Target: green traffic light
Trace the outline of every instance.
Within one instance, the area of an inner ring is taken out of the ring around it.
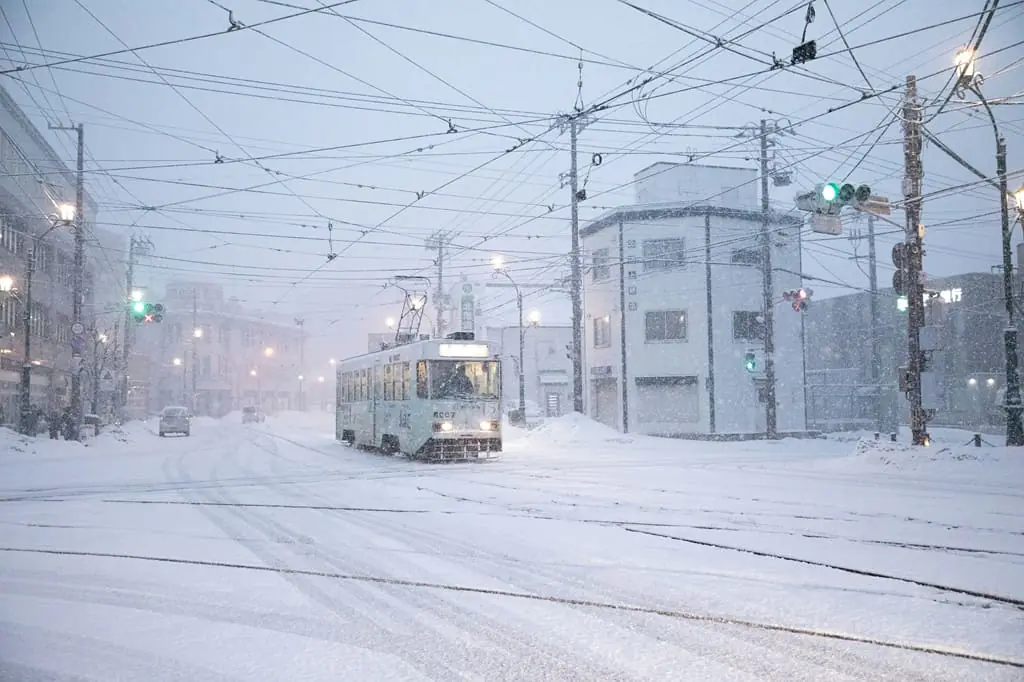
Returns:
[[[746,354],[744,364],[746,371],[753,373],[756,369],[756,360],[754,354]]]
[[[142,301],[135,301],[132,305],[132,311],[137,314],[144,314],[146,309],[146,304]]]
[[[839,186],[835,183],[828,183],[823,186],[821,193],[823,199],[830,202],[835,200],[839,195]]]

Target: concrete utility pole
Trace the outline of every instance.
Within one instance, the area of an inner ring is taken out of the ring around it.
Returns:
[[[299,328],[300,338],[299,354],[300,352],[298,380],[299,385],[298,406],[299,411],[305,411],[305,394],[304,390],[305,372],[304,356],[305,344],[304,319],[296,317],[295,322]]]
[[[591,122],[578,105],[573,113],[560,116],[558,120],[562,131],[568,128],[570,135],[570,145],[571,163],[567,178],[571,194],[571,255],[572,339],[573,386],[573,408],[575,412],[584,413],[583,348],[582,264],[581,259],[579,224],[579,201],[585,198],[585,191],[580,190],[578,184],[578,171],[577,148],[578,134]],[[564,189],[566,179],[563,173],[562,185]]]
[[[443,338],[445,334],[445,322],[444,317],[446,310],[446,298],[444,290],[444,262],[446,254],[447,246],[452,240],[452,233],[440,230],[433,233],[426,241],[426,249],[436,251],[435,267],[437,275],[435,297],[435,338]]]
[[[923,261],[923,229],[921,223],[921,192],[923,173],[921,158],[921,107],[917,100],[916,76],[906,77],[906,88],[903,117],[905,160],[905,177],[904,188],[906,223],[905,227],[906,263],[906,288],[908,300],[908,375],[907,392],[910,403],[912,441],[913,445],[927,445],[931,442],[927,432],[927,417],[922,405],[922,375],[924,360],[920,340],[920,331],[925,322],[924,290],[922,281]]]
[[[774,300],[771,253],[772,247],[770,224],[771,219],[768,189],[769,160],[768,153],[768,137],[769,131],[767,121],[763,119],[760,122],[760,156],[762,227],[761,229],[764,333],[765,375],[766,379],[765,390],[766,438],[773,439],[778,438],[777,423],[776,383],[774,361]]]
[[[877,256],[875,234],[875,216],[869,213],[867,219],[868,224],[869,278],[870,301],[869,299],[870,319],[871,366],[871,378],[875,393],[875,415],[876,429],[880,432],[885,431],[886,421],[885,417],[886,411],[882,403],[882,392],[880,383],[881,369],[879,327],[880,329],[880,309],[878,297]]]
[[[130,390],[130,380],[129,365],[135,327],[131,311],[133,301],[134,283],[134,270],[140,256],[150,253],[153,246],[148,238],[131,235],[126,266],[126,278],[124,324],[124,337],[122,345],[122,356],[121,360],[122,372],[120,390],[120,405],[123,419],[127,418],[126,412]]]
[[[197,290],[193,289],[192,294],[193,298],[192,307],[192,332],[191,365],[190,369],[191,381],[191,396],[189,405],[194,416],[197,411],[197,386],[198,344],[201,333],[198,326],[197,315],[197,303],[198,297]]]
[[[71,126],[49,126],[54,130],[72,130],[77,133],[76,194],[74,229],[73,307],[72,322],[74,327],[81,330],[84,326],[82,321],[84,297],[84,169],[84,128],[83,123]],[[72,347],[70,404],[74,423],[74,439],[79,440],[84,414],[84,407],[81,377],[83,368],[82,346],[73,343]]]

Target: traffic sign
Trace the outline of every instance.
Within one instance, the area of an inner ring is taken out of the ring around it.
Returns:
[[[78,353],[83,353],[86,347],[86,339],[81,333],[77,333],[71,337],[71,347],[73,352]]]
[[[833,215],[811,214],[811,227],[812,231],[820,233],[828,234],[833,236],[842,234],[842,223],[840,217]]]
[[[73,334],[79,335],[83,333],[85,329],[84,325],[80,322],[76,322],[71,325],[71,330]]]
[[[859,205],[860,210],[879,216],[887,216],[891,215],[891,206],[888,198],[875,195],[871,195],[868,199]]]

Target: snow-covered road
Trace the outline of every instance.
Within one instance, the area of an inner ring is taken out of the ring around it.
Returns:
[[[328,419],[296,416],[257,426],[198,419],[191,438],[159,439],[134,424],[126,444],[105,436],[90,447],[42,442],[30,448],[7,436],[0,465],[0,680],[39,680],[591,680],[1022,680],[1024,643],[1024,468],[999,449],[979,449],[981,461],[952,456],[935,462],[872,449],[858,453],[854,441],[707,444],[624,437],[585,420],[567,418],[526,436],[511,437],[503,460],[485,464],[426,465],[352,450],[332,441]]]

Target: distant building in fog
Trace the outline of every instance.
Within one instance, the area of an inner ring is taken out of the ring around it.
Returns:
[[[327,370],[320,370],[309,377],[302,376],[303,336],[300,326],[262,319],[243,309],[237,301],[225,300],[221,285],[198,282],[170,283],[161,297],[156,291],[149,294],[148,301],[164,303],[166,313],[162,322],[137,325],[132,390],[144,394],[136,400],[152,412],[170,404],[195,405],[196,413],[220,416],[248,404],[259,404],[268,412],[300,408],[304,401],[307,406],[319,403],[317,380]],[[194,336],[194,329],[203,330],[200,339]],[[144,381],[136,375],[145,371]]]
[[[526,326],[523,341],[523,374],[526,400],[535,404],[544,416],[556,417],[572,411],[572,372],[571,353],[572,331],[571,326],[541,326]],[[487,341],[496,341],[501,344],[502,378],[502,400],[506,410],[518,407],[519,385],[519,326],[506,327],[491,327],[487,329]]]
[[[1005,383],[1003,333],[1006,323],[1001,273],[971,273],[929,280],[925,287],[937,294],[926,299],[926,324],[938,326],[942,351],[935,353],[934,366],[942,372],[943,408],[936,412],[933,423],[972,426],[997,423],[1003,418],[998,406]],[[812,429],[873,428],[876,418],[876,388],[871,373],[872,354],[869,292],[864,292],[816,301],[805,313],[808,417]],[[880,409],[886,421],[907,423],[909,415],[907,400],[897,392],[897,368],[907,362],[907,312],[891,289],[880,290],[879,361]]]

